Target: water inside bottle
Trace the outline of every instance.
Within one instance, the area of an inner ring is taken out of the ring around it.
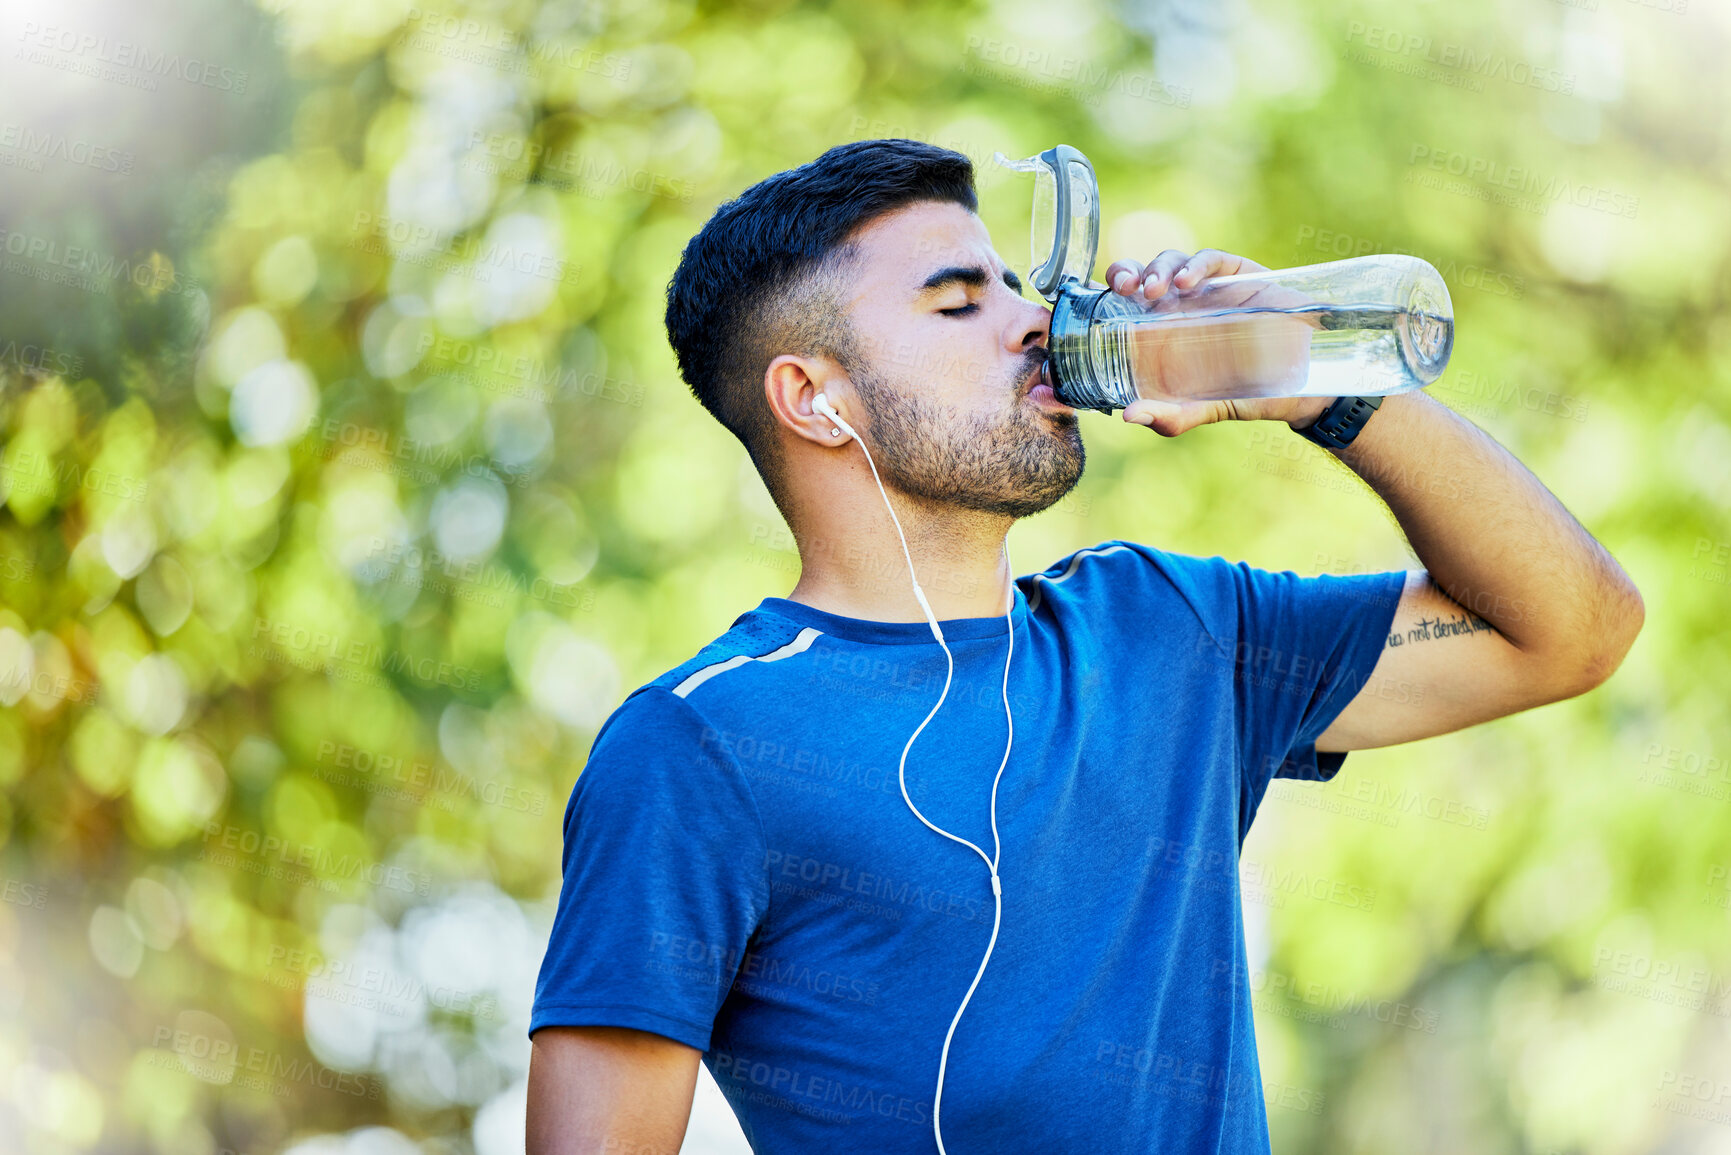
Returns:
[[[1134,382],[1138,396],[1166,401],[1289,396],[1384,395],[1427,386],[1439,375],[1452,347],[1453,323],[1450,317],[1388,305],[1343,305],[1319,303],[1299,306],[1222,308],[1203,312],[1135,313],[1096,318],[1093,354],[1111,375]]]

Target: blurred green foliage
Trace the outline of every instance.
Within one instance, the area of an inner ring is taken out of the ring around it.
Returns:
[[[1287,1152],[1708,1151],[1731,1136],[1731,667],[1724,622],[1731,569],[1731,150],[1724,11],[1679,0],[1308,6],[1186,3],[797,6],[778,2],[258,0],[258,6],[25,7],[3,90],[22,129],[125,152],[126,173],[0,134],[0,832],[0,1132],[9,1152],[268,1152],[364,1126],[346,1150],[505,1151],[520,1138],[528,1004],[557,886],[562,808],[595,730],[628,690],[686,658],[762,597],[792,588],[798,557],[743,452],[685,392],[661,329],[662,292],[683,244],[722,199],[848,138],[911,135],[969,152],[979,167],[983,215],[1013,267],[1024,264],[1025,188],[988,159],[1071,142],[1099,169],[1106,218],[1101,260],[1218,246],[1277,268],[1369,252],[1415,251],[1445,272],[1459,321],[1454,364],[1433,391],[1507,444],[1627,566],[1645,595],[1649,622],[1621,673],[1587,697],[1423,744],[1355,754],[1335,783],[1274,790],[1244,850],[1260,1047],[1276,1149]],[[1415,565],[1380,504],[1317,449],[1257,426],[1207,428],[1169,443],[1117,422],[1085,419],[1091,467],[1071,498],[1011,533],[1019,573],[1110,536],[1310,573]],[[1294,871],[1375,891],[1371,909],[1321,902],[1278,881]],[[151,64],[152,51],[216,63],[217,72]]]

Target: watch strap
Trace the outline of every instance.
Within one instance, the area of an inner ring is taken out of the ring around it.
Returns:
[[[1341,450],[1351,443],[1383,401],[1383,396],[1340,396],[1327,406],[1312,424],[1295,431],[1307,439],[1331,450]]]

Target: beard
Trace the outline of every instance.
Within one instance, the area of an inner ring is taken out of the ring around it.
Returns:
[[[1007,401],[1001,409],[965,416],[922,395],[917,381],[890,382],[877,374],[875,366],[848,372],[871,418],[872,450],[883,479],[909,496],[986,513],[1021,518],[1041,512],[1060,501],[1079,481],[1086,463],[1076,413],[1048,410],[1028,403],[1021,386],[1046,357],[1044,349],[1031,349],[1020,368],[1009,374],[1000,393]]]

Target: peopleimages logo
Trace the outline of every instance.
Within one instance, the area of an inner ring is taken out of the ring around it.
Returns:
[[[1455,86],[1470,77],[1473,91],[1482,91],[1482,79],[1498,79],[1520,87],[1530,87],[1566,95],[1575,92],[1575,75],[1517,58],[1512,60],[1501,52],[1448,41],[1438,42],[1431,37],[1356,21],[1349,22],[1346,38],[1348,44],[1359,39],[1366,47],[1403,62],[1437,66],[1460,73],[1460,77],[1439,76],[1435,78]],[[1383,67],[1391,66],[1384,58]]]
[[[225,1084],[282,1095],[292,1093],[293,1083],[375,1100],[382,1097],[382,1082],[375,1076],[339,1071],[307,1058],[300,1058],[254,1046],[242,1048],[234,1040],[163,1025],[155,1030],[148,1062],[152,1066],[173,1065],[208,1083]]]
[[[903,910],[912,907],[969,921],[983,921],[985,917],[981,898],[861,870],[851,865],[832,863],[770,849],[765,855],[764,868],[775,890],[821,900],[826,892],[838,898],[842,892],[882,903],[871,911],[899,918]],[[806,888],[797,887],[797,882],[811,884]]]
[[[83,374],[84,360],[80,355],[57,351],[49,347],[12,341],[0,342],[0,367],[13,366],[28,375],[36,377],[53,376],[76,378]]]
[[[55,239],[0,228],[0,254],[64,270],[76,287],[106,292],[115,284],[124,282],[151,292],[188,295],[200,291],[197,282],[180,275],[169,263],[153,256],[134,261],[80,246],[62,244]],[[4,264],[8,271],[32,273],[30,269],[15,260]]]
[[[131,174],[134,162],[134,153],[51,132],[38,131],[16,123],[0,122],[0,148],[18,154],[29,162],[34,171],[40,171],[42,160],[52,160],[122,175]]]
[[[714,1071],[719,1087],[732,1099],[747,1097],[828,1121],[851,1122],[854,1117],[868,1114],[918,1125],[929,1122],[929,1103],[898,1094],[894,1089],[841,1081],[720,1049],[713,1053]]]
[[[1564,201],[1579,207],[1630,218],[1637,216],[1639,198],[1601,186],[1540,174],[1529,168],[1509,165],[1485,157],[1416,143],[1411,146],[1408,163],[1496,188],[1527,195],[1548,203]]]
[[[247,72],[142,45],[68,28],[26,20],[18,37],[29,49],[41,53],[59,53],[63,56],[98,64],[135,70],[155,78],[172,78],[209,88],[241,94],[246,92],[249,76]],[[32,59],[34,63],[53,64],[52,60]],[[22,49],[17,55],[30,60]]]

